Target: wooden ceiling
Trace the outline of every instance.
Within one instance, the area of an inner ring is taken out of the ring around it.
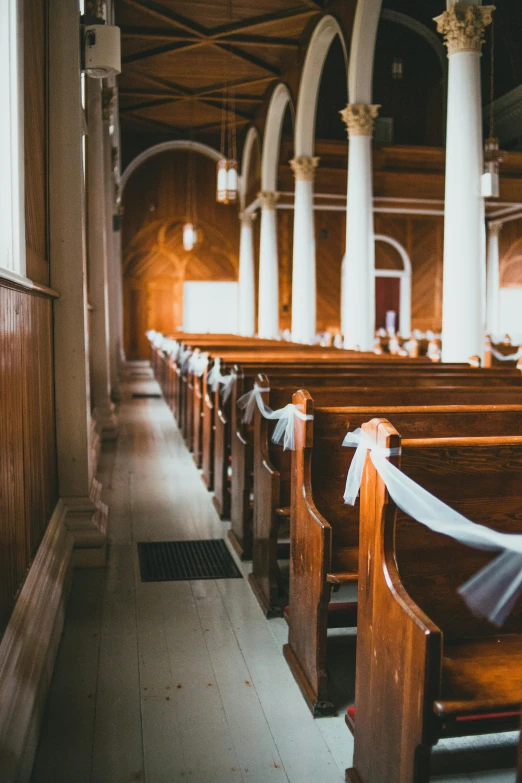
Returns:
[[[251,123],[268,88],[299,55],[300,39],[306,26],[324,10],[329,0],[189,0],[116,0],[116,23],[121,27],[123,67],[119,82],[121,129],[128,132],[163,132],[191,138],[220,133],[224,90],[234,97],[233,120],[238,127]]]

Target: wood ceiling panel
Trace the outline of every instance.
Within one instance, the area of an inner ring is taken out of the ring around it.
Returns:
[[[216,115],[221,116],[221,102],[225,85],[237,96],[234,113],[238,125],[253,120],[259,104],[271,81],[279,79],[286,62],[298,53],[300,36],[311,17],[318,14],[323,4],[312,0],[238,0],[232,3],[222,0],[116,0],[116,20],[122,29],[122,52],[123,68],[119,83],[121,92],[122,126],[145,126],[148,119],[150,131],[170,130],[176,133],[197,129],[205,132],[216,123]]]

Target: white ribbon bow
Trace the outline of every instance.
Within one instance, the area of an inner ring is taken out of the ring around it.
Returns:
[[[184,349],[180,349],[178,355],[178,359],[180,366],[182,372],[184,372],[188,367],[192,353],[191,349],[188,348]]]
[[[296,406],[291,403],[276,411],[267,406],[261,396],[263,392],[270,392],[269,388],[259,387],[256,382],[253,389],[240,397],[237,403],[239,408],[244,409],[243,421],[246,423],[251,423],[254,414],[256,403],[264,418],[270,420],[278,420],[272,438],[272,442],[279,445],[283,444],[283,449],[295,450],[295,417],[304,421],[309,420],[313,420],[313,415],[307,414],[303,414]]]
[[[208,353],[194,353],[190,359],[188,363],[188,371],[194,375],[201,377],[203,374],[204,370],[207,365],[208,357]]]
[[[487,551],[498,551],[502,553],[459,588],[459,592],[473,612],[486,618],[495,625],[502,625],[522,592],[522,534],[504,534],[472,522],[414,482],[385,458],[398,453],[398,449],[384,449],[371,440],[360,428],[346,436],[342,446],[351,446],[357,449],[348,474],[344,501],[353,505],[359,491],[367,450],[377,471],[383,480],[393,501],[406,514],[435,532],[448,536],[468,546]]]

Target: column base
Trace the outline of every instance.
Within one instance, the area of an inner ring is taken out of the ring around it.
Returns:
[[[119,384],[113,384],[111,390],[111,398],[112,402],[117,404],[117,403],[121,402],[122,396],[121,390]]]
[[[102,485],[98,480],[92,479],[90,497],[73,497],[60,499],[59,503],[63,504],[65,511],[65,525],[73,537],[74,543],[72,558],[73,565],[77,567],[102,567],[106,565],[107,545],[108,507],[101,500]]]
[[[116,440],[118,436],[119,432],[118,420],[114,412],[114,405],[110,403],[106,406],[99,406],[94,409],[93,413],[93,417],[96,423],[97,430],[102,441]]]

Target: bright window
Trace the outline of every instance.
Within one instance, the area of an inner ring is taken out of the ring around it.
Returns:
[[[210,282],[190,281],[184,283],[183,322],[183,327],[186,332],[213,333],[235,333],[237,329],[237,310],[238,284],[234,282]]]
[[[24,168],[23,163],[23,64],[21,0],[0,0],[0,105],[3,109],[0,113],[0,267],[25,276]]]

